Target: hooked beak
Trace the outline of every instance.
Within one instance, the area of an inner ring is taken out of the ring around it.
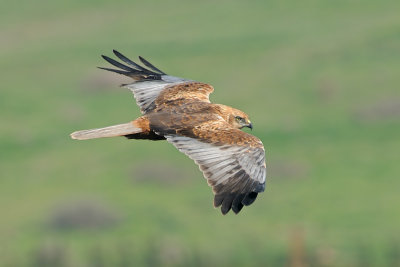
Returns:
[[[251,122],[248,122],[250,123],[245,126],[249,128],[252,130],[253,128],[253,126]]]

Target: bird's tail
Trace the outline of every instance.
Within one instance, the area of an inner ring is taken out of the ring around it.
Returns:
[[[123,136],[131,134],[139,133],[143,131],[135,122],[136,121],[132,121],[132,122],[121,124],[100,128],[85,130],[77,131],[70,134],[71,138],[73,139],[82,140],[93,139],[97,138],[110,137]]]

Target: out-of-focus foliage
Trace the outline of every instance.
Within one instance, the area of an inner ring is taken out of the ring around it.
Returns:
[[[399,164],[400,138],[400,26],[398,1],[124,1],[24,1],[2,1],[0,8],[0,266],[134,266],[153,265],[298,266],[398,266],[400,262]],[[267,149],[268,182],[266,192],[238,215],[223,216],[212,208],[212,193],[194,163],[165,142],[131,141],[120,138],[80,142],[71,140],[68,135],[75,130],[105,126],[129,121],[140,114],[129,91],[117,87],[127,79],[94,68],[108,65],[100,58],[101,54],[111,55],[111,49],[117,49],[132,58],[141,55],[169,74],[211,83],[216,89],[211,98],[213,102],[234,106],[250,114],[255,127],[253,133],[262,139]]]

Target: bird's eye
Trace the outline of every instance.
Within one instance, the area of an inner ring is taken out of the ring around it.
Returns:
[[[245,119],[239,116],[234,117],[236,118],[237,122],[242,123],[246,122],[245,121]]]

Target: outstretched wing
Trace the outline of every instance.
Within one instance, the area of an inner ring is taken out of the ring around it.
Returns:
[[[115,50],[113,50],[114,54],[122,61],[126,64],[123,64],[109,57],[102,55],[105,60],[119,69],[114,69],[99,67],[102,69],[110,71],[127,76],[132,78],[135,82],[123,85],[125,87],[130,89],[133,93],[137,103],[142,113],[145,114],[163,105],[168,105],[175,101],[202,101],[209,102],[209,94],[213,91],[213,87],[210,85],[168,75],[143,58],[139,57],[140,61],[148,68],[146,68],[134,62]]]
[[[264,191],[266,175],[265,154],[264,148],[262,143],[258,138],[237,129],[232,128],[225,122],[218,120],[205,123],[191,130],[186,129],[182,131],[177,130],[177,134],[164,135],[168,142],[172,143],[175,147],[195,161],[213,189],[215,195],[214,200],[214,206],[217,207],[221,206],[221,213],[226,214],[231,208],[236,214],[245,206],[252,204],[259,193]]]

